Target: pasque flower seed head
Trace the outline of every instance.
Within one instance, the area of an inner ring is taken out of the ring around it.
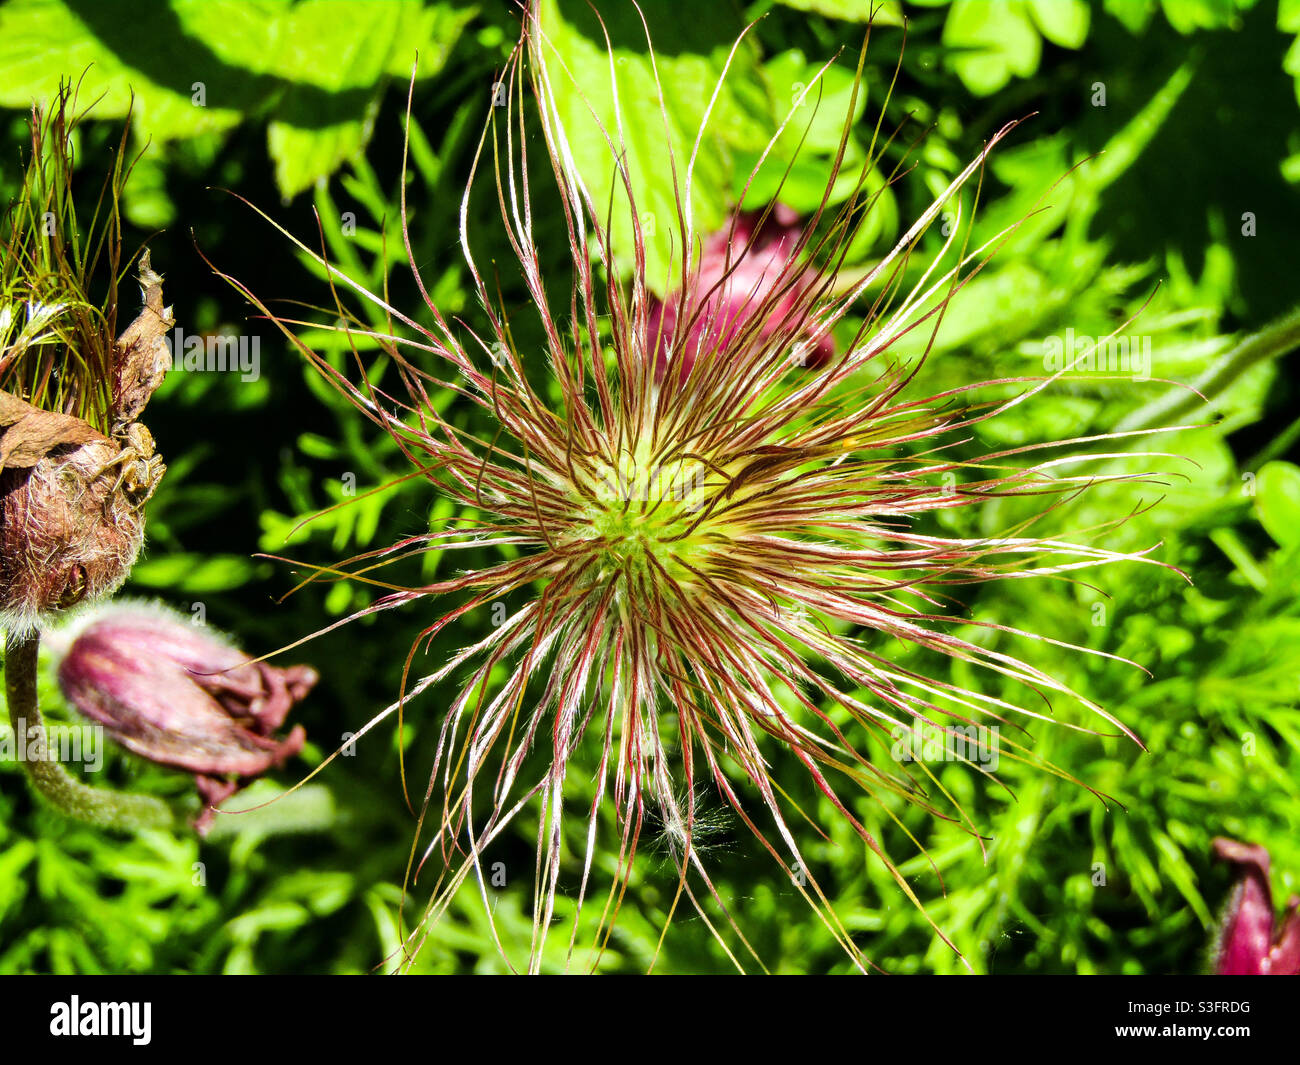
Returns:
[[[948,447],[1051,383],[1030,378],[1008,399],[1005,380],[926,396],[915,387],[917,369],[892,357],[900,338],[933,331],[963,281],[993,249],[966,249],[955,225],[938,258],[918,269],[911,260],[941,210],[961,217],[963,189],[1010,127],[998,133],[878,263],[854,280],[840,273],[842,256],[872,202],[865,179],[846,204],[828,206],[840,166],[833,166],[821,207],[799,223],[778,204],[740,204],[723,234],[697,233],[689,206],[692,163],[663,150],[680,194],[677,280],[649,277],[635,194],[616,129],[600,127],[636,239],[630,248],[614,248],[606,199],[589,190],[556,105],[553,80],[565,76],[533,7],[503,78],[512,106],[492,109],[461,209],[461,241],[486,326],[477,329],[443,314],[413,267],[426,307],[404,311],[295,241],[329,276],[359,367],[378,346],[402,387],[348,378],[290,321],[238,286],[369,420],[387,431],[424,476],[463,507],[462,517],[327,571],[375,580],[379,565],[420,552],[503,551],[503,558],[412,587],[389,584],[364,614],[407,606],[428,614],[406,666],[418,670],[422,647],[471,612],[514,603],[488,634],[420,676],[376,721],[405,708],[423,691],[444,692],[422,818],[437,876],[426,918],[410,935],[416,945],[469,877],[486,895],[485,850],[526,810],[539,811],[531,970],[539,969],[563,875],[581,904],[600,877],[608,881],[593,958],[620,906],[650,805],[672,831],[680,897],[742,955],[749,945],[732,900],[721,898],[694,839],[704,785],[764,846],[854,959],[866,964],[803,857],[808,828],[772,770],[774,751],[785,750],[914,902],[913,889],[855,810],[860,797],[906,800],[938,812],[947,794],[924,768],[882,758],[895,731],[923,724],[947,735],[975,724],[1044,716],[988,686],[961,686],[934,662],[958,661],[1122,725],[1045,672],[957,631],[975,625],[1002,636],[1045,637],[945,609],[945,590],[1006,578],[1045,577],[1141,556],[1031,533],[1028,522],[976,540],[938,533],[926,518],[1011,497],[1062,498],[1106,477],[1069,468],[1089,456],[1046,457],[1074,440],[962,458]],[[489,157],[503,226],[529,297],[528,311],[501,309],[475,256],[469,202]],[[595,784],[574,857],[567,846],[573,774]],[[535,228],[542,211],[562,219],[566,258],[556,276]],[[545,146],[557,196],[542,208],[527,178],[538,143]],[[389,328],[365,327],[346,307],[348,293],[377,307]],[[451,417],[430,397],[447,388],[478,418]],[[539,346],[520,347],[517,322],[534,314]],[[898,646],[926,652],[928,671],[901,661]],[[1002,757],[1032,757],[1008,736]]]

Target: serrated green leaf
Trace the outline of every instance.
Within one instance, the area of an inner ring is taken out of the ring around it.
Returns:
[[[251,75],[245,58],[272,55],[279,6],[271,3],[239,3],[234,0],[175,0],[170,6],[153,8],[148,18],[141,18],[138,6],[126,0],[103,0],[94,4],[73,4],[60,0],[14,0],[0,9],[0,66],[6,73],[0,85],[0,105],[22,108],[51,96],[62,78],[81,79],[82,103],[97,100],[95,115],[100,118],[124,118],[132,104],[137,136],[157,142],[232,128],[245,112],[263,104],[273,85],[266,79]]]
[[[612,232],[615,251],[630,266],[634,229],[621,182],[616,181],[615,145],[621,136],[644,238],[650,285],[659,289],[668,283],[670,259],[680,262],[681,240],[677,227],[679,201],[665,141],[670,141],[679,183],[686,184],[688,164],[698,135],[701,144],[690,189],[691,216],[699,233],[718,228],[725,220],[737,149],[760,150],[775,128],[766,89],[759,76],[754,45],[740,43],[702,134],[708,104],[743,26],[718,5],[698,8],[689,20],[656,18],[649,24],[656,55],[652,65],[641,20],[632,5],[612,7],[600,12],[612,44],[612,64],[600,23],[586,5],[547,0],[541,6],[541,24],[546,35],[545,53],[551,72],[557,111],[578,169],[598,205],[614,199]],[[680,204],[686,203],[686,188],[681,189]]]
[[[61,0],[13,0],[0,9],[0,105],[23,109],[52,95],[63,78],[81,79],[81,102],[96,100],[96,118],[122,118],[131,110],[137,141],[157,151],[165,142],[230,131],[248,116],[274,111],[268,139],[280,189],[287,199],[332,173],[365,145],[380,92],[390,73],[408,78],[418,51],[420,78],[437,75],[474,9],[445,3],[425,6],[414,0],[372,3],[361,0],[312,0],[294,5],[268,0],[175,0],[142,10],[130,0],[97,0],[92,4]],[[127,204],[143,225],[166,217],[166,205],[156,197]]]

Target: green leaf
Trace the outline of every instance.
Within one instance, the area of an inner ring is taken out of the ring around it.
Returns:
[[[133,170],[124,200],[123,209],[126,216],[133,224],[146,230],[163,230],[175,221],[176,209],[166,191],[166,169],[156,154],[152,154],[139,161]]]
[[[1090,22],[1090,9],[1085,0],[1029,0],[1029,8],[1035,23],[1044,37],[1062,47],[1074,49],[1080,48],[1087,38]]]
[[[81,103],[96,101],[95,117],[111,120],[132,113],[136,140],[156,152],[165,142],[228,131],[250,116],[273,111],[268,138],[279,188],[287,200],[327,176],[364,147],[383,86],[391,73],[408,78],[418,51],[420,78],[438,74],[474,9],[443,2],[426,7],[416,0],[373,3],[362,0],[310,0],[294,5],[268,0],[179,0],[152,5],[144,15],[132,0],[13,0],[0,10],[0,105],[23,109],[54,94],[61,78],[81,79]],[[128,206],[143,225],[165,219],[168,206],[156,196]]]
[[[667,286],[670,261],[680,263],[679,205],[685,209],[687,172],[696,138],[700,143],[690,187],[691,220],[699,234],[719,228],[725,220],[738,149],[760,150],[774,130],[771,105],[758,71],[755,47],[747,40],[739,45],[703,131],[710,100],[743,27],[719,5],[700,5],[688,19],[656,18],[647,10],[655,52],[652,64],[641,19],[632,5],[606,5],[600,15],[611,42],[608,51],[601,23],[586,4],[569,0],[545,0],[541,7],[545,57],[550,68],[556,107],[575,163],[596,204],[603,209],[613,196],[612,233],[615,251],[626,267],[632,259],[634,228],[622,181],[616,181],[616,151],[623,149],[645,243],[647,267],[652,288]]]
[[[290,792],[268,780],[258,780],[229,804],[230,816],[216,817],[209,838],[215,841],[239,837],[260,839],[274,836],[328,831],[338,817],[333,796],[326,786],[311,783]]]
[[[414,3],[403,5],[387,72],[404,82],[409,79],[418,56],[417,79],[424,80],[442,72],[456,47],[464,28],[478,13],[477,5],[446,2]]]
[[[1181,34],[1189,34],[1199,29],[1237,28],[1241,22],[1239,12],[1253,7],[1258,0],[1161,0],[1165,15],[1171,26]]]
[[[253,561],[242,556],[178,553],[140,562],[132,571],[131,578],[136,585],[189,594],[199,594],[223,591],[242,586],[252,579],[257,567]]]
[[[296,5],[283,21],[281,51],[274,73],[292,83],[280,102],[268,131],[268,147],[275,164],[276,183],[286,201],[327,178],[343,163],[356,156],[369,140],[383,85],[391,69],[409,77],[418,52],[421,78],[438,73],[470,13],[441,6],[423,12],[417,2],[375,3],[362,0],[307,0]]]
[[[775,116],[780,120],[790,119],[783,141],[789,140],[791,149],[802,140],[804,152],[833,153],[838,149],[853,96],[855,77],[852,69],[839,64],[831,65],[818,79],[817,74],[822,64],[809,62],[801,51],[791,50],[774,56],[763,65],[763,76],[773,97]],[[867,92],[864,86],[858,93],[851,119],[856,123],[866,110]]]
[[[952,51],[946,60],[970,90],[978,96],[990,95],[1005,86],[1013,75],[1028,77],[1037,70],[1041,55],[1041,37],[1030,20],[1021,0],[1007,0],[997,3],[986,3],[979,0],[954,0],[943,30],[942,43]]]
[[[1141,34],[1145,29],[1156,9],[1155,0],[1103,0],[1104,10],[1123,24],[1131,34]]]
[[[859,22],[870,22],[874,25],[903,25],[903,20],[900,0],[887,0],[875,3],[866,3],[861,0],[779,0],[783,6],[836,19]]]
[[[96,100],[96,118],[123,118],[135,94],[134,116],[138,138],[158,142],[234,127],[243,113],[263,103],[271,87],[265,80],[250,76],[242,57],[268,55],[272,49],[278,5],[262,2],[242,3],[226,0],[198,3],[177,0],[170,6],[155,5],[143,19],[138,6],[126,0],[110,0],[72,5],[61,0],[14,0],[0,9],[0,68],[6,72],[0,84],[0,105],[21,109],[52,97],[62,77],[82,78],[80,95],[83,105]]]
[[[854,101],[855,71],[841,64],[832,65],[819,75],[820,64],[810,63],[799,50],[778,53],[763,66],[763,75],[773,102],[773,111],[777,121],[789,120],[784,132],[778,137],[764,160],[762,150],[736,149],[732,191],[737,201],[743,193],[747,210],[777,199],[805,216],[822,204],[833,159],[839,148],[846,120],[857,124],[867,108],[867,91],[863,87]],[[857,237],[857,246],[869,249],[882,235],[894,237],[898,221],[897,202],[878,167],[868,173],[866,196],[878,196]],[[843,202],[858,188],[866,150],[855,136],[851,136],[828,203],[834,205]]]
[[[1258,473],[1255,502],[1257,515],[1262,525],[1278,544],[1289,548],[1300,542],[1300,467],[1284,461],[1274,461],[1265,465]]]

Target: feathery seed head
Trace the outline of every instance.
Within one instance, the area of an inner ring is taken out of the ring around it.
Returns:
[[[483,879],[483,852],[534,800],[541,805],[531,969],[540,966],[563,864],[565,779],[572,770],[595,780],[582,858],[572,869],[580,905],[595,881],[603,810],[616,814],[615,872],[594,944],[597,957],[631,872],[648,803],[673,830],[679,890],[699,912],[720,911],[737,941],[749,945],[692,843],[703,782],[759,837],[853,958],[862,956],[804,863],[782,781],[771,778],[769,751],[783,745],[914,902],[913,890],[853,810],[852,794],[901,798],[972,827],[927,768],[873,757],[897,730],[923,723],[942,732],[1043,713],[1005,698],[1000,684],[968,688],[897,661],[894,642],[976,666],[991,679],[1020,682],[1034,698],[1059,696],[1119,725],[1045,672],[954,630],[980,623],[948,610],[945,589],[999,578],[1049,576],[1141,556],[1029,533],[1030,521],[977,540],[939,534],[925,520],[935,512],[1024,495],[1059,501],[1106,476],[1086,471],[1087,455],[1034,460],[1069,440],[962,458],[946,449],[979,424],[1027,400],[1051,381],[976,383],[935,396],[911,395],[917,369],[889,355],[901,337],[935,331],[950,298],[997,245],[968,249],[955,226],[941,257],[918,269],[910,258],[941,209],[962,213],[962,190],[1009,128],[1001,130],[880,261],[858,278],[841,277],[842,256],[874,200],[866,177],[881,155],[873,153],[849,202],[827,206],[840,168],[832,167],[823,204],[800,228],[783,208],[740,205],[726,234],[697,234],[690,209],[691,168],[707,132],[701,128],[689,163],[666,153],[680,196],[677,281],[648,277],[635,197],[615,124],[601,126],[637,238],[629,249],[614,248],[604,203],[576,167],[551,87],[565,72],[533,7],[504,78],[513,104],[504,119],[492,109],[462,206],[462,245],[487,328],[449,322],[426,293],[427,325],[365,289],[296,240],[329,274],[336,294],[349,290],[387,315],[389,330],[368,329],[340,303],[346,335],[379,345],[402,379],[402,395],[372,381],[359,346],[360,381],[349,378],[251,293],[238,286],[371,421],[388,431],[427,478],[465,506],[466,517],[328,571],[359,572],[411,552],[509,548],[510,557],[418,587],[390,587],[365,613],[459,595],[460,602],[426,625],[413,652],[468,612],[522,591],[529,597],[486,636],[413,682],[377,720],[398,712],[424,690],[456,681],[440,733],[421,822],[432,834],[423,857],[440,861],[427,918],[410,934],[416,946],[466,878]],[[490,150],[503,225],[528,290],[542,348],[520,350],[476,263],[467,208]],[[567,240],[571,288],[553,293],[553,265],[536,240],[523,89],[535,98]],[[476,418],[450,418],[429,395],[449,388]],[[1032,759],[1029,750],[1003,730],[1001,758]],[[992,635],[1031,637],[1008,624],[982,623]],[[539,774],[530,755],[547,751]]]

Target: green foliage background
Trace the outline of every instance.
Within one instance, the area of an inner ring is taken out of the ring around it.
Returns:
[[[894,809],[929,852],[923,856],[880,809],[859,809],[976,972],[1197,973],[1230,877],[1209,861],[1209,839],[1222,833],[1270,847],[1278,897],[1300,889],[1300,470],[1286,459],[1298,436],[1296,358],[1282,344],[1258,361],[1240,343],[1295,307],[1294,237],[1300,233],[1300,1],[1155,0],[930,0],[883,5],[873,32],[849,162],[863,160],[909,21],[899,84],[885,107],[885,129],[913,120],[885,158],[892,167],[923,128],[907,176],[887,190],[854,250],[857,265],[879,257],[1002,123],[1034,114],[992,158],[973,225],[976,244],[1040,206],[953,304],[915,388],[936,392],[979,378],[1037,373],[1045,336],[1123,331],[1152,337],[1154,378],[1215,385],[1212,405],[1182,411],[1169,384],[1072,375],[1044,397],[987,426],[981,445],[1012,445],[1149,423],[1202,425],[1159,440],[1166,486],[1096,492],[1052,517],[1066,531],[1136,510],[1105,546],[1146,548],[1193,578],[1153,566],[1112,566],[1083,583],[1006,581],[969,596],[968,613],[1136,660],[1151,672],[1010,638],[996,640],[1105,706],[1138,732],[1149,749],[1034,722],[1034,749],[1113,800],[1105,805],[1078,784],[1003,761],[1001,789],[956,765],[940,774],[987,838],[987,853],[960,827]],[[444,312],[474,314],[456,234],[459,197],[517,20],[506,5],[406,0],[172,0],[142,8],[124,0],[10,0],[0,8],[0,169],[6,198],[17,186],[27,107],[82,72],[81,101],[99,100],[79,144],[84,193],[96,191],[134,93],[133,140],[143,152],[124,201],[131,246],[147,241],[185,333],[260,334],[262,377],[173,373],[152,402],[149,424],[170,469],[150,507],[150,544],[127,589],[205,616],[258,654],[299,638],[370,601],[367,588],[340,584],[279,600],[298,577],[258,551],[324,564],[442,522],[452,512],[423,482],[408,482],[301,524],[306,517],[405,473],[402,457],[242,305],[201,256],[268,298],[324,300],[319,279],[283,238],[222,189],[237,190],[375,289],[387,282],[402,307],[420,306],[404,261],[397,204],[406,86],[417,50],[408,195],[414,255]],[[221,823],[208,841],[160,832],[117,838],[59,819],[34,801],[17,765],[0,763],[0,972],[358,972],[384,967],[397,946],[401,883],[414,827],[398,786],[397,736],[385,729],[282,802]],[[763,203],[808,130],[781,197],[801,211],[815,207],[837,139],[869,6],[859,0],[793,0],[682,6],[645,2],[674,137],[687,151],[707,95],[738,32],[758,15],[716,108],[693,202],[700,226],[720,224],[775,127],[824,61],[839,56],[746,201]],[[772,772],[829,833],[805,835],[812,869],[871,960],[889,972],[958,972],[963,966],[780,751]],[[320,669],[322,684],[295,713],[313,739],[303,759],[244,795],[269,799],[306,772],[394,697],[410,640],[435,615],[422,608],[353,623],[290,652]],[[737,920],[771,970],[846,971],[847,960],[745,828],[719,816],[708,855]],[[667,262],[672,199],[644,37],[630,6],[602,2],[628,110],[629,156],[642,210],[657,218],[650,266]],[[610,180],[608,156],[585,115],[608,107],[606,45],[584,1],[547,0],[543,22],[580,86],[557,81],[560,111],[574,123],[575,155],[594,187]],[[675,883],[666,859],[646,849],[601,970],[642,971],[650,964]],[[441,972],[503,970],[475,891],[468,890],[431,939],[416,968]],[[509,882],[490,897],[516,962],[528,943],[535,821],[492,849]],[[700,921],[685,914],[669,930],[655,971],[722,972],[729,964]],[[524,290],[484,200],[470,212],[482,262],[495,262],[506,306],[522,306]],[[417,795],[448,692],[415,707],[403,737]],[[102,780],[180,798],[189,781],[114,753]],[[427,655],[432,666],[489,628],[485,611],[440,635]],[[997,532],[1016,514],[994,507],[945,519],[951,532]],[[542,231],[559,276],[567,276],[560,230]],[[50,682],[43,703],[53,719],[74,720]],[[574,811],[591,781],[573,775]],[[412,580],[448,564],[432,556]]]

